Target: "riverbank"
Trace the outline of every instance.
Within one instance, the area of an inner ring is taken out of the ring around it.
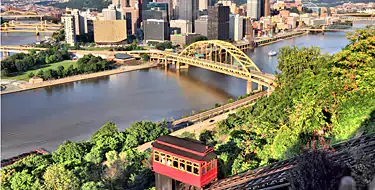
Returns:
[[[143,69],[155,67],[158,65],[154,63],[148,63],[146,64],[139,65],[133,66],[122,66],[116,69],[94,73],[77,75],[49,81],[43,81],[42,83],[34,84],[28,84],[27,82],[20,84],[19,85],[20,89],[13,89],[1,91],[0,95],[13,93],[25,91],[40,88],[56,85],[61,84],[73,82],[82,80],[94,78],[111,75],[127,72]]]
[[[270,40],[272,41],[264,43],[258,45],[258,47],[259,47],[272,44],[277,42],[285,40],[294,38],[309,34],[309,32],[304,32],[302,33],[292,34],[292,36],[288,36],[291,34],[285,35],[290,37],[276,37],[280,39],[273,40],[272,37]]]

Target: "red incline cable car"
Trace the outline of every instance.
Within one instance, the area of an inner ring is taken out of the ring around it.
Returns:
[[[217,178],[217,162],[216,155],[213,150],[214,149],[205,145],[199,141],[187,138],[180,138],[167,135],[158,138],[155,142],[152,143],[153,162],[153,171],[157,173],[187,184],[200,188]]]

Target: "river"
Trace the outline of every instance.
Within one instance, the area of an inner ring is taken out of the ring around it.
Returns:
[[[2,158],[6,158],[17,154],[39,148],[45,148],[51,151],[55,150],[59,144],[66,140],[76,141],[89,139],[90,135],[107,121],[114,121],[122,131],[132,122],[142,120],[158,121],[164,118],[177,118],[198,110],[211,108],[217,103],[226,102],[228,98],[234,98],[246,93],[246,81],[232,77],[198,68],[190,67],[188,71],[177,73],[172,69],[166,72],[162,69],[148,69],[60,85],[1,96],[1,122],[2,126],[1,133],[1,144]],[[277,50],[281,47],[293,45],[302,46],[318,46],[326,53],[335,53],[340,51],[348,42],[345,37],[345,33],[325,33],[325,35],[307,35],[278,42],[274,44],[256,48],[254,52],[248,54],[263,72],[275,73],[277,63],[276,57],[269,58],[267,54],[270,50]]]

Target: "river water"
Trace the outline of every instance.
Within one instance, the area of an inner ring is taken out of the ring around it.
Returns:
[[[188,71],[177,73],[172,69],[166,71],[162,69],[148,69],[76,82],[1,96],[1,144],[2,158],[6,158],[17,154],[39,148],[45,148],[52,151],[65,140],[77,141],[89,139],[90,135],[107,121],[114,121],[122,131],[132,122],[140,120],[158,121],[164,118],[177,118],[198,110],[211,108],[217,103],[224,103],[229,98],[234,98],[246,93],[246,81],[236,78],[194,67],[190,67]],[[339,52],[348,42],[345,37],[345,33],[325,33],[325,35],[307,35],[278,42],[274,44],[256,48],[254,52],[248,54],[263,72],[275,73],[277,63],[276,57],[269,58],[267,53],[272,50],[277,50],[281,47],[293,45],[302,46],[320,46],[323,52],[332,53]],[[36,37],[21,38],[23,43]],[[2,41],[3,45],[8,41]]]

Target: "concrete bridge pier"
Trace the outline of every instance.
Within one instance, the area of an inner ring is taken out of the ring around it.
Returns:
[[[246,94],[249,94],[253,92],[252,87],[253,87],[252,82],[253,81],[249,80],[248,79],[247,84]]]
[[[10,55],[10,52],[3,51],[2,53],[3,55],[2,56],[4,59]]]
[[[176,62],[175,65],[175,69],[178,70],[180,69],[180,62]]]
[[[260,84],[258,84],[258,92],[263,91],[263,86]]]

